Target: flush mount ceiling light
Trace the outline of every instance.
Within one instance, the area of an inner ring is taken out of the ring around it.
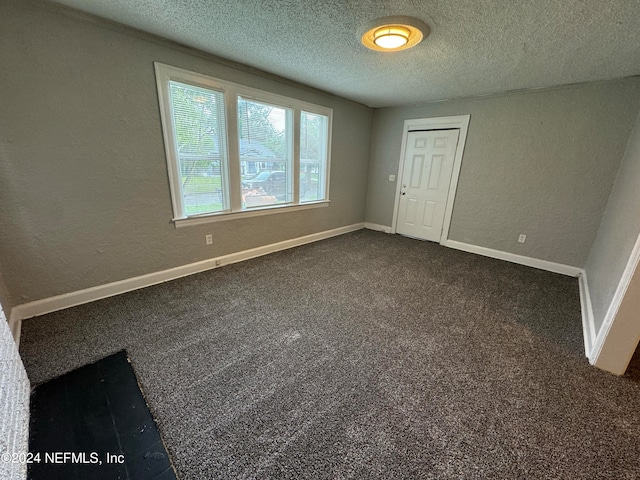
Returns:
[[[409,29],[401,26],[397,26],[385,26],[374,31],[373,36],[374,37],[373,42],[379,47],[385,49],[396,49],[406,45],[408,43],[411,31]]]
[[[402,16],[391,16],[377,19],[367,24],[360,33],[361,41],[366,47],[376,51],[397,51],[410,48],[421,42],[430,32],[428,25],[421,21],[412,17]]]

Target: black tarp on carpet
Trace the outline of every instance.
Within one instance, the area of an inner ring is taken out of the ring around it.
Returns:
[[[93,363],[80,368],[42,384],[34,389],[31,396],[30,447],[31,458],[28,467],[28,478],[32,480],[73,479],[83,480],[92,479],[170,480],[176,478],[167,453],[156,426],[139,387],[133,370],[124,350]]]

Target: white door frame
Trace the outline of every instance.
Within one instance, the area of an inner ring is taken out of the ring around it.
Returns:
[[[411,131],[422,130],[455,129],[459,129],[459,134],[458,143],[455,154],[453,169],[451,177],[445,212],[443,227],[439,243],[442,244],[448,240],[449,231],[462,160],[468,129],[470,119],[470,115],[453,116],[413,119],[408,119],[404,121],[402,144],[398,172],[396,178],[397,180],[393,218],[391,229],[391,233],[395,234],[397,226],[400,193],[403,174],[404,160],[408,133]]]

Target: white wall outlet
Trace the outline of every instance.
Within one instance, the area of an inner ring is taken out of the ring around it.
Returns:
[[[212,234],[208,234],[205,236],[206,244],[207,245],[211,245],[213,243]]]
[[[396,180],[396,176],[394,175],[389,175],[388,179],[390,183],[391,182],[394,182]]]
[[[521,243],[525,243],[526,239],[526,235],[524,234],[520,234],[518,238],[518,242]]]

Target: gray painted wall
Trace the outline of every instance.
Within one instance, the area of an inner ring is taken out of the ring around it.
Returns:
[[[2,87],[0,94],[0,259],[7,288],[15,305],[157,271],[255,247],[364,221],[372,116],[373,110],[340,98],[223,63],[149,37],[72,15],[45,4],[8,0],[0,5],[0,57],[2,61]],[[174,229],[153,65],[156,61],[329,107],[334,109],[330,207]],[[213,234],[213,246],[205,246],[205,234]]]
[[[584,267],[640,104],[640,78],[603,83],[583,85],[376,110],[374,120],[366,215],[367,222],[391,226],[396,184],[388,181],[389,174],[397,174],[401,146],[404,119],[470,114],[471,118],[450,231],[450,239],[475,245],[573,266]],[[521,232],[527,235],[526,244],[517,244],[517,237]]]
[[[599,332],[606,314],[640,231],[640,116],[639,116],[628,145],[595,240],[585,268],[590,291],[596,332]]]

